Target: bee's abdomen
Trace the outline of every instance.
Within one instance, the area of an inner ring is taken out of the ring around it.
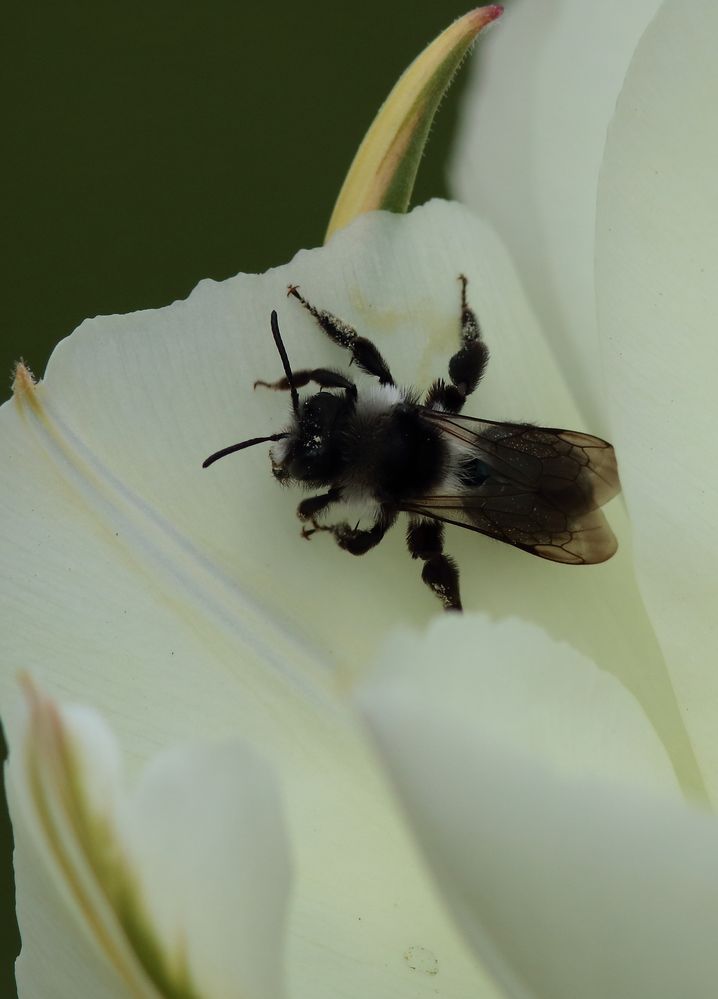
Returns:
[[[492,470],[488,464],[480,458],[476,457],[471,457],[463,461],[459,466],[457,472],[457,476],[460,484],[468,489],[474,489],[480,487],[493,474]]]

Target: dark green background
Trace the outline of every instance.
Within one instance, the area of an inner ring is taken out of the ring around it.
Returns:
[[[186,296],[202,277],[221,279],[240,271],[260,271],[289,259],[299,247],[320,245],[336,195],[357,146],[378,107],[405,66],[445,26],[472,6],[467,3],[370,0],[354,5],[334,2],[250,4],[215,0],[199,3],[146,0],[141,4],[98,1],[30,2],[5,10],[0,65],[6,102],[2,163],[4,186],[0,359],[2,399],[8,395],[11,365],[20,356],[41,376],[51,347],[86,317],[158,306]],[[419,177],[415,201],[446,193],[443,175],[461,80],[439,114]],[[0,924],[0,996],[15,996],[11,966],[19,943],[12,921],[9,834],[6,822],[0,832],[3,861]]]

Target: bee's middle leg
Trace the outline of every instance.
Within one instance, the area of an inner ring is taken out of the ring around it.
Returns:
[[[313,529],[307,533],[307,529],[303,530],[304,537],[315,531],[327,531],[333,535],[339,547],[351,554],[358,556],[363,555],[380,543],[386,533],[394,523],[397,517],[397,511],[387,507],[381,507],[371,527],[367,529],[359,529],[358,526],[352,528],[347,521],[331,525],[320,524],[313,520]]]
[[[449,372],[450,384],[439,378],[430,387],[426,396],[425,405],[445,411],[457,413],[461,411],[467,397],[475,390],[483,375],[489,359],[489,350],[481,336],[481,330],[475,314],[468,304],[466,290],[468,282],[464,275],[460,275],[459,280],[461,284],[461,347],[449,360]]]
[[[441,522],[432,520],[412,518],[407,531],[407,544],[412,558],[419,558],[425,562],[422,574],[422,579],[442,602],[445,610],[462,610],[459,586],[459,575],[456,563],[443,552],[444,528]]]

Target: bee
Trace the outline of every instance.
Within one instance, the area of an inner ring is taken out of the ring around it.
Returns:
[[[451,524],[482,534],[542,558],[574,566],[604,562],[616,552],[617,542],[600,508],[620,491],[614,448],[601,438],[569,430],[472,418],[460,412],[485,373],[489,355],[476,315],[467,302],[467,278],[460,275],[459,347],[448,363],[448,379],[435,379],[421,401],[418,391],[399,387],[378,348],[344,321],[306,301],[297,286],[290,286],[287,293],[299,302],[331,340],[348,351],[357,368],[376,379],[376,385],[360,393],[355,383],[338,369],[320,368],[292,371],[274,310],[271,314],[271,330],[286,376],[274,382],[256,381],[255,386],[291,393],[291,422],[282,432],[243,441],[215,452],[202,463],[205,468],[228,454],[262,443],[273,442],[270,455],[273,474],[279,482],[322,491],[300,501],[297,512],[305,539],[327,531],[346,552],[360,557],[379,544],[402,512],[409,517],[406,536],[409,554],[423,563],[422,579],[448,610],[462,610],[457,563],[444,552],[444,524]],[[370,505],[369,527],[352,526],[346,519],[331,524],[319,519],[332,509],[358,501]],[[320,390],[300,401],[298,390],[312,383]]]

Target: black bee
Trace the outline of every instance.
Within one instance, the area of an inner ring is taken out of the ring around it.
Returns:
[[[357,556],[378,545],[401,511],[409,515],[407,541],[410,554],[424,562],[422,578],[448,610],[461,610],[458,568],[444,552],[444,523],[465,527],[552,561],[575,565],[604,562],[615,553],[618,544],[600,508],[620,490],[613,446],[600,438],[573,431],[475,419],[459,414],[468,396],[475,390],[486,368],[489,353],[475,315],[467,303],[467,279],[461,275],[460,348],[448,362],[449,381],[435,380],[421,403],[415,390],[398,388],[387,364],[374,344],[338,318],[310,304],[294,286],[288,290],[316,320],[329,338],[349,351],[356,366],[377,379],[378,385],[360,395],[355,384],[341,372],[320,367],[292,372],[274,311],[271,315],[271,328],[286,376],[275,383],[259,381],[254,385],[290,392],[293,412],[290,424],[284,432],[247,440],[220,450],[205,460],[203,467],[232,452],[264,442],[277,442],[270,452],[273,474],[282,483],[327,490],[303,500],[297,510],[306,539],[321,530],[331,533],[340,547]],[[317,520],[331,506],[355,501],[371,504],[371,525],[363,530],[344,521],[328,525]],[[321,390],[300,402],[297,390],[313,382]]]

